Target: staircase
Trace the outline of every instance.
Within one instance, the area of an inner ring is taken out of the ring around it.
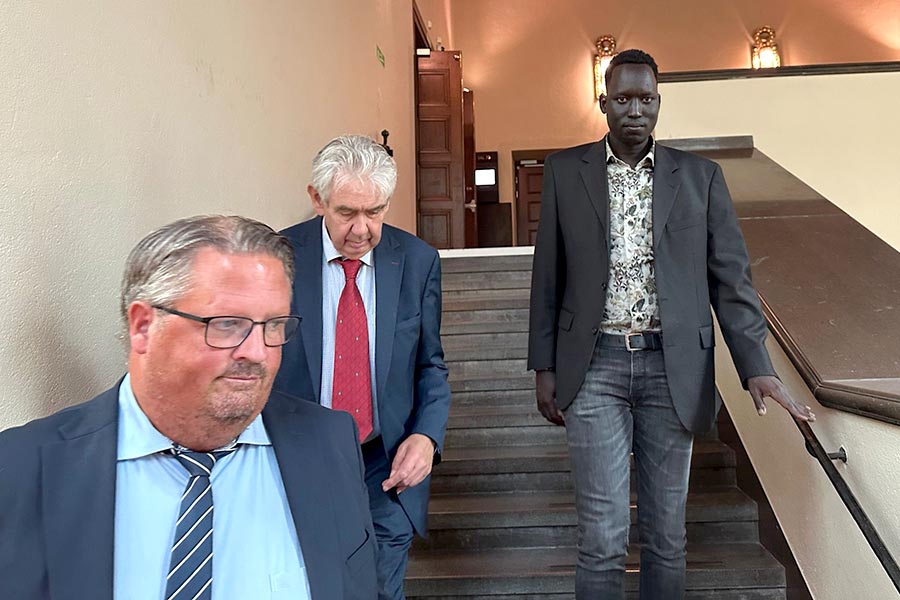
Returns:
[[[521,599],[559,600],[574,598],[576,518],[564,429],[545,422],[535,408],[533,374],[525,371],[531,255],[443,259],[443,315],[442,336],[453,396],[442,463],[433,471],[428,540],[416,540],[411,553],[406,583],[406,598],[422,600],[488,598],[492,600]],[[711,435],[695,441],[687,515],[688,557],[687,598],[695,600],[785,600],[785,575],[783,567],[758,542],[757,505],[736,487],[734,451]],[[627,561],[626,587],[636,599],[639,566],[637,548],[632,548]]]

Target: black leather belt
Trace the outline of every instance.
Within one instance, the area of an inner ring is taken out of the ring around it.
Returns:
[[[663,348],[662,341],[662,333],[654,331],[648,331],[623,335],[609,334],[603,333],[600,341],[601,345],[608,347],[624,348],[630,352],[645,350],[659,350]]]

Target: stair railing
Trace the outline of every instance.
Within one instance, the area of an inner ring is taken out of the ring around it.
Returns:
[[[848,457],[843,446],[834,452],[827,452],[808,423],[794,420],[804,438],[806,449],[819,463],[896,589],[900,592],[900,567],[885,544],[875,527],[839,471],[834,464],[835,459],[847,463]],[[798,351],[798,347],[765,300],[760,297],[763,309],[773,335],[784,350],[815,396],[820,383],[814,370],[802,353]]]

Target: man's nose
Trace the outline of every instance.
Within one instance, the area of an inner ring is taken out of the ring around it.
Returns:
[[[261,363],[266,359],[267,347],[264,342],[264,325],[256,322],[253,326],[248,336],[240,345],[235,348],[233,353],[235,358],[244,358],[252,362]]]
[[[642,106],[639,98],[634,98],[629,102],[628,107],[628,117],[638,117],[642,116]]]
[[[358,215],[353,221],[351,225],[351,230],[353,234],[360,235],[365,235],[367,231],[367,218],[363,215]]]

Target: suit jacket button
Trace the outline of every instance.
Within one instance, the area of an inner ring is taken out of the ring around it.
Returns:
[[[601,287],[604,291],[607,287],[607,283],[602,283],[601,286]]]

